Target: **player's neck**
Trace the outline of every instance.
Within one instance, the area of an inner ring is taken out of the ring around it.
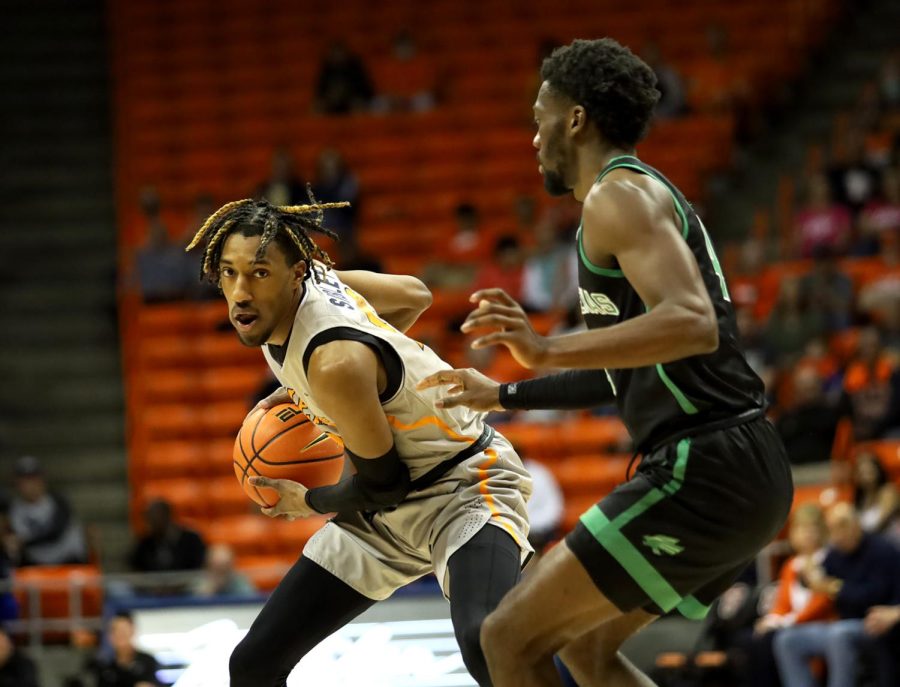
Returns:
[[[626,155],[633,155],[635,151],[599,142],[594,145],[586,147],[581,151],[578,160],[578,182],[572,192],[577,201],[583,202],[600,173],[614,158]]]
[[[282,321],[280,322],[266,342],[266,344],[277,346],[284,346],[289,338],[291,333],[298,309],[305,293],[305,283],[301,283],[300,288],[293,298],[291,306]]]

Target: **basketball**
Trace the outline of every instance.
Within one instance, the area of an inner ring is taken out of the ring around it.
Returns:
[[[235,441],[233,452],[234,473],[246,494],[260,506],[271,507],[278,501],[278,494],[272,489],[254,487],[248,479],[254,476],[293,480],[310,488],[332,484],[339,480],[343,467],[343,448],[341,444],[324,433],[311,423],[297,406],[290,404],[279,404],[271,408],[254,410],[245,419]]]

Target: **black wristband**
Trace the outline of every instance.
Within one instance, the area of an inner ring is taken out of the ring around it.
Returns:
[[[518,382],[500,385],[499,394],[500,405],[506,410],[555,409],[566,410],[590,408],[615,402],[615,393],[605,370],[568,370],[561,373]]]
[[[343,480],[336,484],[313,488],[307,491],[305,501],[314,510],[321,513],[356,511],[376,511],[397,505],[406,497],[410,490],[410,476],[408,468],[398,455],[396,448],[392,446],[388,452],[378,458],[368,459],[357,456],[348,450],[347,455],[357,470],[357,474]]]

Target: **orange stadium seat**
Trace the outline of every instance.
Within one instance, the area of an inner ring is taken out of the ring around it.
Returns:
[[[204,526],[204,532],[209,543],[224,543],[231,547],[237,557],[244,556],[270,554],[278,551],[278,543],[274,535],[271,519],[261,514],[224,516],[210,521]]]
[[[176,516],[182,517],[202,519],[209,515],[209,488],[205,480],[190,477],[179,479],[169,478],[165,479],[141,481],[133,487],[139,495],[139,500],[143,507],[151,501],[157,499],[163,499],[171,504]]]
[[[23,618],[67,618],[78,612],[81,617],[96,617],[101,615],[102,599],[101,571],[95,565],[65,565],[61,566],[37,566],[18,568],[13,579],[14,585],[14,594],[19,604]]]
[[[291,558],[283,555],[252,555],[240,557],[236,561],[236,568],[250,579],[259,592],[270,592],[276,587],[295,561]]]

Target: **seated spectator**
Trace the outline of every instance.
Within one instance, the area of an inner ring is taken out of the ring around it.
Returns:
[[[161,683],[156,676],[160,666],[154,657],[137,649],[134,644],[135,628],[133,619],[128,612],[119,612],[110,620],[107,631],[108,649],[102,651],[88,662],[87,671],[93,676],[97,687],[161,687]]]
[[[848,365],[844,376],[843,391],[839,408],[839,416],[852,419],[854,439],[858,441],[876,438],[883,429],[890,410],[891,390],[890,382],[894,371],[894,362],[882,345],[880,332],[874,327],[866,327],[860,332],[857,355]]]
[[[55,565],[85,563],[87,559],[87,548],[83,529],[75,517],[67,500],[59,494],[48,489],[39,461],[31,456],[24,456],[15,463],[15,492],[5,508],[10,530],[5,541],[6,553],[14,565]]]
[[[189,279],[184,247],[170,237],[168,230],[161,217],[159,197],[154,189],[143,189],[141,196],[141,206],[146,222],[146,238],[144,244],[136,250],[134,257],[134,274],[144,302],[155,303],[181,300],[185,298],[189,289],[198,278],[196,271]]]
[[[354,231],[355,219],[358,214],[359,192],[359,183],[356,176],[347,166],[342,154],[331,147],[322,151],[317,159],[315,180],[312,187],[316,200],[323,203],[345,201],[351,203],[350,207],[325,210],[323,224],[338,234],[342,241],[354,240]]]
[[[375,108],[381,111],[409,111],[420,112],[432,109],[435,103],[438,84],[436,67],[433,62],[419,53],[414,37],[411,32],[404,30],[396,34],[392,43],[391,55],[375,64],[375,73],[378,92]]]
[[[178,524],[174,521],[170,504],[162,499],[150,502],[144,514],[147,532],[138,542],[130,557],[131,568],[141,572],[155,572],[197,570],[205,566],[206,546],[199,534]]]
[[[202,577],[198,578],[192,587],[192,591],[195,596],[205,597],[220,596],[253,596],[257,590],[249,579],[244,575],[236,570],[234,566],[234,553],[227,545],[217,544],[210,547],[207,552],[206,565]]]
[[[883,242],[885,233],[893,233],[896,241],[896,236],[900,231],[900,171],[896,168],[891,168],[884,171],[881,181],[880,193],[866,204],[861,211],[859,223],[862,240],[870,244],[875,249],[871,254],[878,253]]]
[[[826,595],[833,600],[839,619],[833,622],[811,622],[781,629],[774,638],[774,650],[781,681],[788,687],[816,685],[808,662],[815,657],[823,657],[827,665],[829,687],[855,686],[862,652],[870,653],[874,659],[878,687],[895,687],[900,681],[894,659],[896,637],[893,631],[877,636],[866,633],[864,620],[876,607],[900,605],[900,550],[879,535],[864,533],[853,505],[841,503],[831,508],[826,517],[831,545],[821,567],[807,566],[804,572],[806,583],[813,593]]]
[[[772,642],[778,630],[804,623],[832,619],[833,609],[830,598],[825,594],[813,592],[808,586],[806,580],[807,569],[821,565],[826,554],[825,545],[827,535],[823,511],[816,504],[806,504],[797,508],[791,519],[789,539],[794,555],[785,562],[781,569],[775,599],[769,612],[757,620],[754,627],[754,636],[750,645],[750,684],[754,687],[776,687],[780,683],[772,649]]]
[[[477,274],[473,287],[475,291],[488,288],[501,288],[517,301],[521,301],[522,297],[524,271],[523,266],[523,254],[518,239],[513,236],[505,236],[497,240],[492,260],[482,264]]]
[[[565,240],[551,221],[541,221],[534,230],[536,242],[524,262],[522,290],[522,303],[525,308],[536,312],[563,311],[578,300],[577,270],[577,254],[572,249],[571,241]]]
[[[279,147],[273,152],[270,177],[259,184],[254,194],[255,198],[264,199],[275,205],[281,206],[303,204],[308,202],[308,195],[304,183],[296,176],[293,156],[287,148]]]
[[[788,457],[792,464],[801,464],[825,462],[829,460],[837,426],[837,415],[835,407],[825,398],[822,380],[816,370],[808,365],[797,368],[793,376],[793,405],[780,415],[776,424],[786,448]]]
[[[564,512],[564,496],[552,472],[541,462],[530,459],[524,459],[524,464],[532,478],[532,493],[527,505],[530,527],[528,539],[535,552],[536,556],[540,556],[547,546],[557,539],[561,534],[560,529]]]
[[[900,495],[897,488],[889,479],[881,463],[875,454],[868,452],[862,452],[856,458],[852,475],[854,494],[854,504],[858,512],[861,526],[865,532],[883,534],[900,547]]]
[[[657,43],[649,42],[644,45],[641,56],[645,62],[653,71],[657,79],[656,87],[661,94],[654,111],[656,116],[663,118],[671,118],[683,115],[687,111],[686,91],[682,76],[672,65],[664,61]]]
[[[814,262],[812,271],[800,280],[801,299],[823,316],[826,333],[831,333],[845,329],[850,325],[853,305],[853,287],[851,279],[841,271],[833,252],[826,246],[818,246],[813,253]]]
[[[39,684],[35,662],[15,647],[7,631],[0,624],[0,687],[38,687]]]
[[[769,361],[779,366],[790,365],[804,350],[809,342],[821,336],[825,332],[824,317],[811,307],[800,287],[800,282],[795,279],[785,279],[782,283],[778,299],[766,325],[764,337],[767,347]]]
[[[809,178],[807,190],[807,201],[794,218],[795,238],[798,255],[804,258],[812,257],[817,248],[824,247],[836,255],[844,255],[848,253],[852,227],[852,216],[848,207],[833,200],[830,186],[826,177],[820,173]]]
[[[493,234],[482,227],[479,214],[476,208],[468,203],[460,203],[455,210],[456,231],[435,261],[427,266],[423,274],[423,280],[430,286],[439,288],[458,289],[470,288],[475,276],[478,264],[489,258],[493,240]]]
[[[346,114],[366,110],[370,107],[374,94],[371,78],[361,58],[350,52],[344,43],[337,41],[330,45],[319,68],[314,105],[315,111],[326,114]]]

